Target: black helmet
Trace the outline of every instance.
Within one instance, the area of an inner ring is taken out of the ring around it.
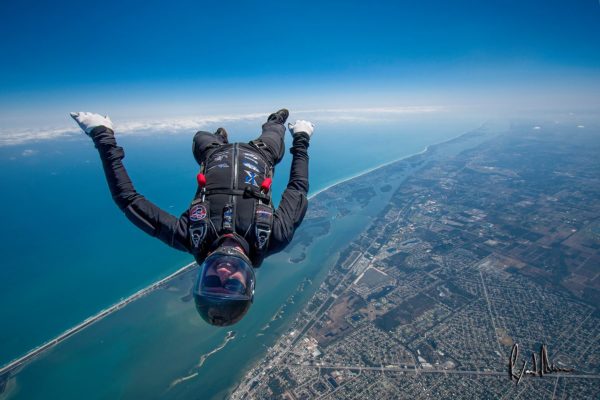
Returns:
[[[242,318],[248,310],[253,300],[255,280],[254,270],[249,259],[241,252],[230,247],[222,246],[206,258],[200,269],[197,281],[194,287],[194,297],[197,311],[204,320],[212,325],[223,326],[234,324]]]

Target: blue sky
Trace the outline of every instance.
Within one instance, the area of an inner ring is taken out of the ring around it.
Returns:
[[[496,101],[526,107],[528,102],[549,101],[548,106],[599,105],[600,82],[600,3],[596,0],[556,1],[318,1],[275,1],[211,2],[199,1],[55,2],[36,0],[0,3],[0,37],[2,60],[0,64],[0,129],[24,125],[23,120],[28,114],[30,125],[60,122],[67,110],[84,109],[120,116],[173,115],[197,112],[256,111],[285,105],[291,108],[354,107],[443,104],[470,105]]]

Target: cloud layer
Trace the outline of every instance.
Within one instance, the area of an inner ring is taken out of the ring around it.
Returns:
[[[143,121],[138,120],[126,121],[115,121],[115,130],[120,134],[159,133],[166,133],[173,134],[200,130],[208,126],[230,122],[252,121],[265,119],[268,113],[247,113],[245,114],[228,114],[192,117],[147,119]],[[430,106],[409,106],[405,107],[359,108],[335,109],[319,109],[294,111],[295,116],[310,119],[317,123],[322,122],[367,122],[387,117],[410,114],[430,113],[444,111],[444,107]],[[33,128],[29,129],[0,131],[0,146],[8,146],[61,138],[81,134],[81,130],[73,122],[73,126],[53,128]]]

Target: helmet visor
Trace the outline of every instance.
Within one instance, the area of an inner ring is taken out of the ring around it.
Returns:
[[[241,257],[228,254],[214,253],[205,260],[197,283],[195,289],[196,294],[214,297],[245,300],[252,300],[254,289],[254,272],[252,267]]]

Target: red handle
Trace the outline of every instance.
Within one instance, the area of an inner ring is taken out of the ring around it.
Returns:
[[[203,188],[206,184],[206,178],[204,174],[200,173],[198,173],[197,176],[197,181],[199,186]]]
[[[268,193],[270,189],[272,182],[272,178],[268,178],[264,179],[261,185],[261,191]]]

